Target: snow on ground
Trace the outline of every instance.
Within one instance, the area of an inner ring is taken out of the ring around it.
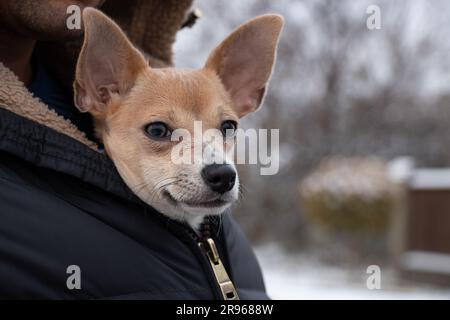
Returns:
[[[400,285],[396,278],[394,270],[381,270],[381,290],[371,290],[367,288],[366,281],[369,276],[366,272],[366,267],[346,269],[325,265],[313,257],[305,254],[301,255],[288,254],[274,244],[270,244],[254,249],[262,267],[268,293],[272,299],[343,299],[347,300],[360,299],[450,299],[450,288],[438,288],[430,286],[416,284]]]

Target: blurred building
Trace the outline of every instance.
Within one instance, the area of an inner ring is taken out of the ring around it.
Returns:
[[[391,162],[391,174],[396,181],[403,181],[406,187],[406,193],[404,199],[404,204],[400,206],[398,215],[394,221],[392,236],[396,245],[396,262],[403,276],[410,279],[431,281],[438,284],[446,285],[450,284],[450,168],[414,168],[410,160],[403,158]]]

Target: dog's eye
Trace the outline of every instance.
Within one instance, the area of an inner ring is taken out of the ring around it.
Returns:
[[[227,120],[223,122],[221,126],[221,131],[225,138],[226,137],[233,137],[237,128],[237,122],[236,122],[232,120]]]
[[[168,137],[172,134],[170,130],[166,124],[162,122],[155,122],[149,124],[145,126],[145,131],[147,135],[151,138],[156,139],[163,139]]]

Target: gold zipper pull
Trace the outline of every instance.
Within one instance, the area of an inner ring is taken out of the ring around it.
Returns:
[[[205,253],[208,258],[217,282],[219,286],[224,300],[239,300],[239,298],[235,288],[227,273],[225,268],[219,256],[217,248],[213,239],[209,238],[203,243],[199,243],[199,245]]]

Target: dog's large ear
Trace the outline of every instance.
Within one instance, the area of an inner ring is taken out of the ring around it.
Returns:
[[[267,84],[271,74],[275,58],[278,41],[284,22],[283,18],[279,15],[270,14],[257,17],[240,26],[233,32],[211,53],[205,65],[206,69],[214,70],[220,78],[225,87],[231,96],[233,101],[236,113],[241,117],[250,112],[257,110],[262,102],[265,94]]]
[[[113,95],[124,95],[132,88],[138,75],[147,65],[144,57],[131,43],[119,27],[109,18],[98,10],[91,8],[86,8],[83,12],[83,19],[85,35],[83,45],[78,60],[76,70],[76,77],[74,85],[75,97],[75,104],[81,112],[89,112],[95,115],[101,115]]]

